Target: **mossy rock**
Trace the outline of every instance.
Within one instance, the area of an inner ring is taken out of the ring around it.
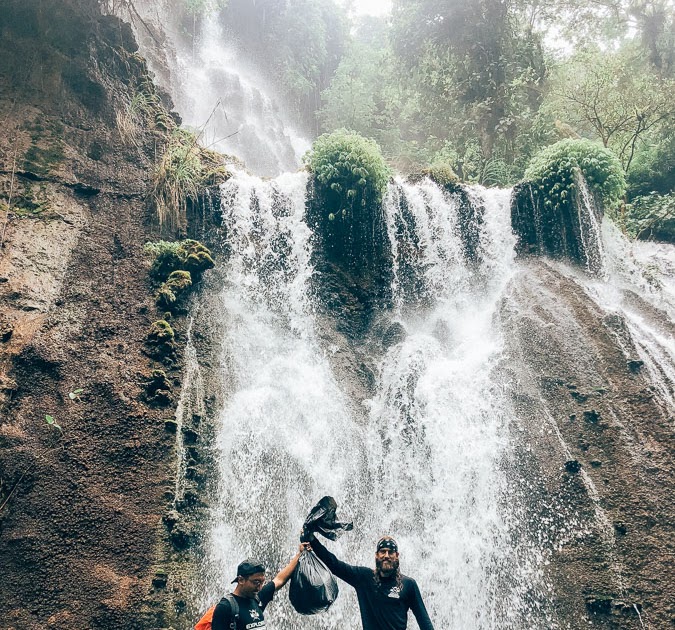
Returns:
[[[156,299],[157,305],[161,308],[169,311],[173,310],[180,301],[189,291],[192,286],[192,277],[189,271],[178,270],[171,273],[166,281],[159,290]]]
[[[211,254],[210,250],[198,241],[188,239],[182,242],[179,252],[182,259],[182,268],[198,277],[207,270],[216,266]]]
[[[427,177],[439,186],[444,188],[451,187],[459,183],[459,178],[449,164],[441,162],[437,162],[430,166],[419,171],[415,172],[408,176],[408,180],[412,183],[415,184]]]
[[[172,290],[164,285],[159,289],[156,298],[156,304],[162,309],[169,310],[173,308],[177,300],[177,297]]]
[[[174,271],[185,271],[190,273],[194,281],[198,280],[205,271],[214,267],[215,263],[211,251],[200,242],[192,239],[174,242],[160,241],[146,244],[145,249],[146,253],[153,257],[151,276],[161,280],[167,280]]]
[[[174,342],[175,334],[169,323],[165,320],[157,320],[151,326],[147,338],[149,343],[164,344]]]

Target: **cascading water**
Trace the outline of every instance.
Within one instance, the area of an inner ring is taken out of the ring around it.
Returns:
[[[308,140],[300,136],[283,117],[280,105],[268,96],[262,82],[251,68],[240,60],[235,48],[228,44],[214,17],[204,19],[199,47],[194,51],[179,48],[177,73],[180,87],[177,103],[181,112],[185,112],[187,124],[203,131],[202,143],[226,154],[235,155],[246,163],[249,170],[262,176],[272,176],[297,169],[303,154],[310,146]]]
[[[118,4],[117,10],[121,16],[134,24],[141,49],[158,79],[170,93],[185,125],[197,131],[202,145],[235,157],[245,163],[248,170],[261,176],[271,177],[299,168],[303,154],[310,148],[310,141],[299,132],[284,113],[284,106],[268,92],[265,82],[253,64],[245,60],[238,50],[233,35],[224,32],[219,23],[217,12],[208,12],[195,20],[191,43],[186,40],[183,24],[176,21],[176,13],[168,1],[137,0],[130,10],[124,2]],[[161,33],[165,40],[159,49],[156,36],[148,37],[153,29]],[[115,2],[107,9],[115,12]]]
[[[581,279],[590,297],[606,312],[619,314],[624,318],[631,340],[640,355],[633,360],[642,361],[660,398],[671,410],[675,410],[675,325],[675,291],[672,285],[672,272],[675,262],[671,246],[636,242],[630,244],[610,221],[605,221],[603,228],[603,238],[608,252],[604,255],[604,265],[607,270],[606,282],[596,282],[588,278]]]
[[[394,293],[398,307],[397,317],[407,331],[407,339],[389,350],[382,363],[378,393],[370,406],[370,461],[378,470],[371,538],[381,531],[395,532],[403,540],[405,570],[420,580],[437,628],[519,628],[538,620],[543,626],[545,617],[537,619],[541,585],[536,553],[525,558],[514,543],[515,514],[504,505],[509,492],[503,461],[509,457],[509,403],[493,370],[501,352],[500,333],[493,320],[502,292],[514,269],[514,240],[510,227],[509,209],[510,191],[474,188],[470,192],[473,206],[484,208],[479,247],[481,263],[465,261],[458,222],[461,200],[428,181],[415,186],[399,183],[389,191],[386,208],[394,259]],[[405,305],[410,291],[401,285],[402,268],[413,265],[417,282],[413,292],[427,296],[425,308]],[[414,261],[403,254],[414,250]]]
[[[243,557],[256,554],[277,568],[291,555],[307,507],[325,493],[336,496],[343,511],[357,515],[356,529],[336,545],[337,554],[354,563],[373,565],[373,542],[384,532],[399,537],[404,572],[418,578],[436,627],[462,627],[468,630],[520,628],[525,621],[553,627],[542,608],[540,560],[535,549],[518,546],[516,511],[507,508],[509,490],[503,462],[509,458],[509,403],[493,373],[502,343],[492,320],[501,294],[514,268],[513,239],[509,225],[509,191],[470,190],[470,198],[485,211],[480,231],[480,263],[465,260],[457,222],[459,201],[427,180],[415,187],[399,182],[391,187],[385,205],[397,270],[393,287],[398,307],[393,317],[407,330],[407,339],[391,348],[382,360],[376,394],[365,410],[352,407],[348,394],[335,379],[316,338],[308,291],[311,234],[304,222],[306,175],[286,175],[268,183],[240,173],[222,188],[224,217],[230,255],[225,285],[219,299],[226,332],[222,353],[224,400],[216,447],[221,481],[206,550],[208,569],[203,592],[203,606],[225,592],[232,570]],[[328,614],[306,620],[296,615],[285,601],[270,614],[272,628],[330,628],[359,626],[357,607],[352,590],[345,586],[337,603]],[[400,285],[400,268],[413,240],[420,258],[406,261],[426,298],[423,306],[411,303]],[[393,227],[405,223],[408,229],[397,232]]]
[[[308,294],[311,249],[309,229],[304,222],[307,174],[284,175],[268,183],[240,172],[222,188],[223,214],[230,254],[225,283],[219,298],[220,310],[227,331],[222,350],[224,408],[220,414],[216,448],[220,482],[206,553],[208,560],[207,582],[204,587],[204,604],[212,601],[226,591],[237,563],[249,555],[264,559],[272,569],[284,565],[297,547],[299,530],[311,501],[325,494],[357,499],[356,483],[368,475],[360,452],[353,445],[363,443],[362,430],[352,422],[348,399],[343,395],[315,338]],[[304,622],[290,610],[285,597],[279,597],[286,603],[273,612],[276,628],[317,627],[312,619]],[[338,606],[324,621],[341,619],[343,607]],[[344,613],[351,624],[356,619],[351,613]]]

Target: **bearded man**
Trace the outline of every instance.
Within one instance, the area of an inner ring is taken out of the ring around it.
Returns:
[[[313,536],[310,540],[312,549],[334,575],[343,580],[355,588],[359,604],[363,630],[405,630],[407,626],[408,610],[412,611],[421,630],[434,630],[421,596],[419,588],[415,580],[400,573],[398,544],[391,536],[384,536],[377,542],[375,557],[375,570],[361,566],[353,566],[339,560]]]

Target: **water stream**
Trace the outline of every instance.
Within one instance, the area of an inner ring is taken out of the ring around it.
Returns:
[[[220,413],[216,448],[220,483],[207,543],[208,575],[202,593],[204,605],[226,590],[233,569],[243,556],[256,555],[278,568],[293,550],[305,511],[323,494],[335,495],[345,513],[356,516],[356,530],[333,547],[339,555],[354,563],[372,565],[374,540],[386,532],[399,538],[404,572],[418,578],[436,626],[470,629],[519,628],[528,620],[545,618],[540,557],[532,546],[525,552],[517,543],[517,520],[509,507],[509,485],[505,470],[510,450],[510,404],[494,371],[502,346],[499,327],[494,325],[495,310],[514,268],[514,239],[509,228],[509,191],[472,188],[471,197],[484,211],[480,232],[480,263],[466,262],[457,225],[459,201],[429,181],[413,186],[399,182],[391,186],[385,209],[390,226],[408,220],[408,230],[390,233],[395,252],[409,250],[411,238],[420,256],[414,270],[426,299],[423,305],[410,301],[394,279],[397,308],[392,315],[406,330],[406,339],[390,349],[381,361],[375,397],[355,410],[347,384],[336,382],[328,359],[317,338],[309,293],[311,237],[304,221],[306,174],[285,175],[268,182],[240,172],[222,188],[229,257],[226,280],[218,299],[226,333],[222,348],[224,410]],[[297,617],[282,595],[269,624],[280,629],[358,627],[358,612],[353,592],[346,585],[338,602],[328,614],[308,620]]]
[[[203,610],[228,591],[237,565],[246,556],[260,557],[272,573],[286,563],[296,548],[299,528],[309,507],[326,493],[336,497],[344,516],[352,516],[356,529],[331,546],[341,558],[372,567],[375,540],[385,532],[399,538],[402,571],[417,579],[436,627],[469,630],[511,630],[559,628],[545,575],[544,531],[538,540],[526,540],[512,462],[517,443],[511,385],[500,368],[505,342],[498,311],[519,268],[509,212],[510,191],[469,187],[465,197],[442,190],[428,179],[414,185],[400,180],[389,185],[384,208],[393,259],[393,307],[386,316],[406,333],[377,360],[375,394],[369,401],[355,401],[348,382],[338,381],[333,370],[334,348],[325,346],[312,297],[312,233],[305,219],[307,174],[294,172],[307,145],[292,129],[258,80],[226,45],[214,22],[206,24],[200,49],[179,54],[180,106],[188,122],[203,129],[206,144],[243,158],[255,176],[241,170],[221,188],[226,260],[222,265],[223,284],[211,299],[224,333],[217,351],[219,400],[213,448],[218,482],[202,548],[204,560],[196,586],[196,606]],[[599,221],[586,190],[581,187],[579,225],[586,256],[586,271],[553,262],[558,270],[573,278],[604,312],[625,318],[628,335],[665,405],[675,405],[675,347],[672,342],[673,288],[667,279],[672,267],[672,250],[659,258],[635,247],[627,257],[624,240]],[[268,627],[286,630],[360,628],[356,598],[345,584],[336,605],[325,615],[303,619],[293,612],[283,592],[270,609]],[[591,479],[584,477],[601,528],[608,526]],[[190,397],[206,397],[198,371],[189,372],[186,382],[195,384]],[[195,366],[194,347],[188,345],[187,364]],[[187,398],[181,398],[180,413],[191,413]],[[563,454],[571,452],[559,434]],[[182,493],[178,471],[176,497]]]

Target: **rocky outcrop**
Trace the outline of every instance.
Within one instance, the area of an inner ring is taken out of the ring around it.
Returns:
[[[511,206],[512,228],[518,239],[517,250],[520,254],[535,254],[565,259],[582,266],[594,273],[601,271],[600,239],[599,226],[602,220],[603,212],[602,206],[598,201],[585,187],[583,176],[579,175],[577,179],[576,193],[556,203],[552,202],[548,193],[528,182],[523,182],[514,187]]]
[[[522,264],[503,301],[500,317],[507,345],[501,368],[505,379],[511,383],[511,395],[518,420],[514,425],[514,443],[518,444],[514,477],[526,480],[516,491],[517,501],[529,510],[524,519],[534,539],[545,541],[548,580],[554,592],[560,626],[626,629],[669,627],[674,617],[675,592],[670,569],[675,551],[672,515],[675,509],[672,453],[675,446],[668,409],[641,361],[624,318],[598,308],[575,277],[563,275],[552,262],[532,259]],[[673,336],[673,326],[666,316],[635,296],[626,296],[665,336]]]
[[[2,188],[0,270],[0,543],[4,578],[0,584],[0,624],[4,629],[160,627],[166,581],[158,578],[158,549],[168,544],[168,531],[162,522],[173,481],[175,436],[164,428],[180,375],[185,326],[180,316],[171,321],[176,340],[176,362],[167,369],[146,353],[145,341],[152,322],[158,319],[143,244],[160,236],[147,196],[158,143],[163,142],[161,112],[144,60],[138,56],[130,28],[115,18],[101,16],[95,1],[9,1],[0,13],[0,113],[4,128],[0,141],[0,184]],[[142,101],[150,106],[136,117],[131,104]]]

